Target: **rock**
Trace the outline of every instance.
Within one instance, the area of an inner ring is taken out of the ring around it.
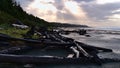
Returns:
[[[23,29],[25,29],[30,28],[26,25],[22,25],[16,24],[12,24],[12,26]]]
[[[25,67],[23,68],[33,68],[33,65],[31,64],[27,64],[23,66]]]
[[[0,30],[3,30],[3,28],[0,28]]]
[[[12,26],[17,28],[24,29],[30,28],[26,25],[25,25],[20,21],[19,20],[15,20],[13,23],[12,25],[11,23]]]
[[[92,37],[90,35],[87,34],[84,36],[88,37]]]

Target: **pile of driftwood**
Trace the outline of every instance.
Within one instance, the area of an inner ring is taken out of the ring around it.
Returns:
[[[101,64],[106,61],[104,60],[106,59],[101,59],[96,55],[100,52],[112,52],[112,50],[110,49],[98,47],[87,45],[83,43],[76,41],[73,39],[61,36],[60,32],[55,31],[41,30],[37,31],[32,28],[32,30],[28,31],[27,35],[25,36],[31,36],[35,33],[39,34],[43,36],[43,38],[35,39],[29,38],[31,37],[23,38],[15,38],[2,34],[0,34],[0,43],[1,47],[6,47],[3,45],[9,46],[8,48],[2,49],[1,48],[0,55],[0,62],[14,63],[29,64],[57,64],[55,63],[61,64],[70,63],[75,64],[86,63],[90,63]],[[20,53],[26,51],[30,51],[32,49],[37,48],[41,49],[46,47],[54,47],[66,49],[71,53],[67,55],[69,56],[64,57],[54,56],[32,56],[20,55]]]
[[[69,35],[67,34],[74,33],[78,33],[79,35],[83,35],[87,34],[87,30],[83,29],[78,29],[80,30],[59,30],[59,33]]]

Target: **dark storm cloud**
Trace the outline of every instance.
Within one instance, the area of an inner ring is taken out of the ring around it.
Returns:
[[[93,18],[95,18],[97,20],[103,20],[108,19],[106,17],[114,14],[111,12],[120,8],[120,3],[108,3],[110,4],[105,4],[101,5],[97,4],[91,4],[93,5],[86,4],[82,5],[84,11],[87,13],[88,17]]]

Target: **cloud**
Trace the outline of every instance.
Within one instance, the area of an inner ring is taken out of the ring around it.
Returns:
[[[19,1],[21,5],[24,9],[27,12],[34,15],[44,19],[51,22],[53,21],[54,22],[64,22],[78,24],[84,24],[92,26],[120,26],[120,22],[119,24],[120,18],[119,20],[120,16],[120,1],[118,0],[16,0]]]
[[[35,2],[31,4],[26,8],[26,10],[28,13],[32,13],[32,14],[41,18],[44,18],[46,20],[52,22],[50,21],[61,22],[69,22],[67,23],[77,22],[77,24],[80,19],[83,20],[83,18],[87,17],[86,16],[84,12],[83,10],[82,12],[82,8],[78,6],[80,5],[76,4],[78,3],[74,1],[58,0],[59,1],[55,0],[54,2],[46,2],[38,0],[35,0],[37,1],[33,1]],[[61,2],[61,5],[57,4],[54,3],[58,3],[56,2]]]
[[[117,10],[119,7],[120,9],[120,3],[112,3],[110,4],[99,5],[97,4],[86,4],[82,5],[83,8],[86,13],[87,11],[87,15],[90,17],[92,17],[96,19],[97,20],[104,20],[107,18],[105,17],[113,14],[112,11]]]
[[[36,0],[16,0],[16,2],[20,3],[23,8],[25,7],[29,7],[27,6],[34,1]]]
[[[62,0],[53,0],[56,1],[52,4],[59,10],[62,10],[64,7],[64,1]]]
[[[117,18],[117,19],[114,18],[113,20],[113,16],[115,16],[119,17],[120,11],[119,12],[120,7],[120,3],[118,2],[113,2],[109,3],[109,1],[107,4],[107,2],[104,4],[97,4],[96,1],[91,2],[81,3],[81,5],[80,5],[86,13],[87,16],[91,22],[94,22],[90,24],[95,24],[97,26],[120,26],[119,19],[120,21],[120,19]],[[117,24],[112,24],[115,23]],[[116,19],[116,23],[115,21]]]
[[[113,10],[112,12],[113,14],[120,13],[120,8],[116,10]]]
[[[119,2],[120,4],[120,0],[96,0],[97,4],[103,4],[114,3],[118,3]]]
[[[55,21],[56,17],[56,14],[57,10],[53,5],[48,3],[47,5],[47,2],[43,1],[41,2],[40,0],[36,0],[28,6],[25,10],[29,13],[30,13],[36,16],[46,20],[49,21]],[[46,3],[46,4],[45,5],[45,3]],[[39,4],[39,5],[38,6],[38,4]]]

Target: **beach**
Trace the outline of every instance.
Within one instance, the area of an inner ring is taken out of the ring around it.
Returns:
[[[118,60],[116,59],[120,60],[120,41],[119,43],[120,39],[120,36],[119,31],[115,32],[117,31],[109,30],[109,33],[108,30],[102,30],[102,32],[98,30],[91,30],[93,31],[88,31],[87,35],[89,35],[89,37],[85,35],[80,35],[77,33],[71,33],[67,35],[61,35],[67,37],[72,38],[77,41],[84,43],[88,45],[100,47],[108,48],[113,50],[113,52],[105,53],[107,52],[102,53],[104,52],[98,54],[99,57],[102,58],[106,58],[113,59]],[[103,63],[102,65],[88,64],[72,64],[56,65],[33,65],[34,68],[119,68],[120,66],[120,62],[109,62],[107,63]],[[0,65],[0,67],[4,67],[9,68],[9,66],[18,68],[24,67],[24,65],[15,65],[4,64]],[[39,50],[35,50],[37,51],[33,51],[26,54],[27,55],[36,55],[38,56],[43,54],[44,53],[40,53]],[[53,53],[48,51],[48,52],[45,53],[48,54],[46,53],[51,54],[57,53],[55,54],[61,55],[65,53],[66,52],[62,52],[58,50],[58,52],[56,51]]]

